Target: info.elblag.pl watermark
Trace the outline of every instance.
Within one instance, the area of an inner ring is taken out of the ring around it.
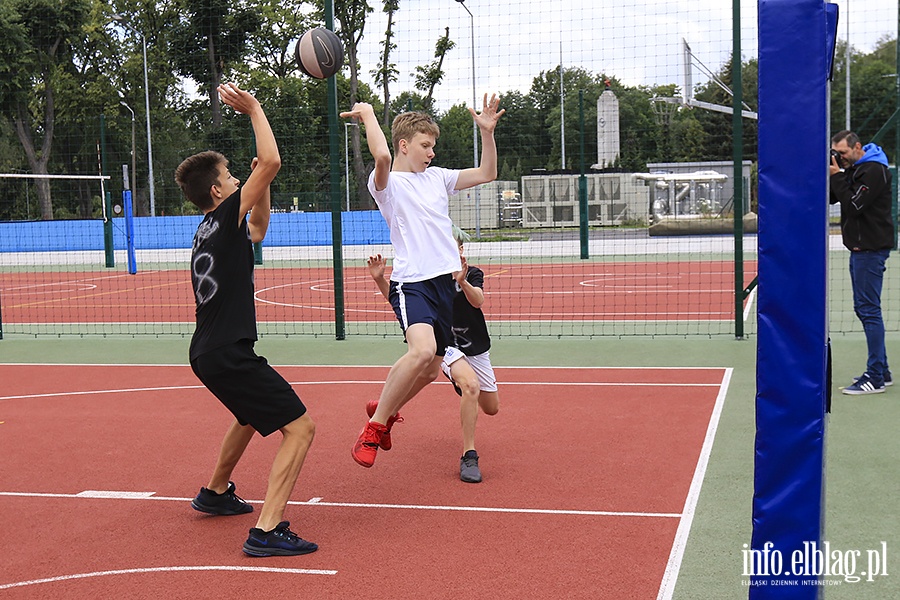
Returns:
[[[843,583],[872,582],[879,578],[888,576],[888,553],[887,542],[881,540],[880,547],[865,549],[852,549],[844,550],[833,548],[828,540],[823,542],[803,542],[802,548],[794,550],[788,555],[775,548],[773,542],[766,542],[761,549],[752,549],[745,543],[742,550],[743,568],[742,575],[747,578],[742,583],[748,586],[839,585]]]

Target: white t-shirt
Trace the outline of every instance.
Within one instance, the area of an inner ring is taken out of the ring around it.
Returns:
[[[449,214],[449,195],[454,193],[459,171],[429,166],[423,173],[391,171],[386,189],[379,191],[375,190],[374,170],[368,179],[368,187],[389,227],[394,256],[391,280],[401,282],[413,282],[422,281],[461,270],[458,246],[452,235],[452,224]]]

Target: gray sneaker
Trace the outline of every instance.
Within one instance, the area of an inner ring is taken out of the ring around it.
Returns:
[[[482,481],[482,476],[478,464],[479,458],[475,450],[469,450],[460,458],[460,477],[461,481],[469,483],[478,483]]]

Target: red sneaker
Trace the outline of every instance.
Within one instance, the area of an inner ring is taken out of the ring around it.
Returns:
[[[383,450],[387,451],[392,448],[391,428],[395,422],[403,422],[403,418],[399,413],[389,418],[386,425],[386,430],[383,434],[379,445]],[[370,400],[366,406],[366,411],[370,419],[374,414],[378,405],[378,400]]]
[[[362,466],[367,468],[371,467],[374,463],[378,448],[386,429],[384,425],[375,422],[369,421],[361,432],[357,441],[351,451],[352,456],[355,461]]]

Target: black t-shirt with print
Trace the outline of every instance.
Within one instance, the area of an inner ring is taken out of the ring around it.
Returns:
[[[194,236],[191,261],[192,283],[196,304],[196,328],[190,344],[190,359],[216,348],[245,339],[256,341],[257,337],[253,276],[254,262],[252,245],[246,216],[238,222],[240,207],[240,188],[225,200],[214,210],[205,215]]]
[[[453,302],[453,320],[452,330],[455,346],[468,356],[473,356],[484,353],[490,349],[490,340],[484,315],[482,310],[471,305],[458,283],[454,282],[457,293]],[[475,287],[484,288],[484,274],[482,270],[470,265],[466,275],[466,281]]]

